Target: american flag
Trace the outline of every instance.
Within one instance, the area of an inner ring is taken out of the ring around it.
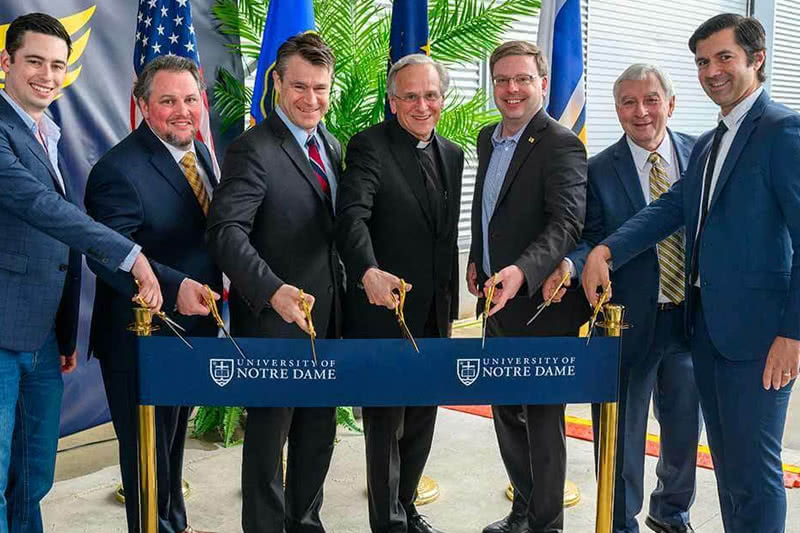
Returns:
[[[140,0],[137,17],[133,63],[135,73],[137,77],[146,63],[161,55],[175,55],[185,57],[195,62],[203,73],[200,61],[195,32],[192,22],[191,5],[189,0]],[[210,126],[209,107],[206,92],[201,93],[204,105],[197,136],[199,140],[205,142],[211,152],[215,175],[220,176]],[[135,130],[141,119],[141,114],[131,94],[131,128]]]

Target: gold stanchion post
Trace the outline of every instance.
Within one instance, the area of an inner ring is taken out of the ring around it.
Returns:
[[[613,522],[613,513],[615,482],[615,472],[618,416],[617,402],[601,403],[599,437],[599,459],[595,533],[611,533]],[[624,306],[613,304],[606,304],[603,309],[604,321],[598,324],[606,330],[607,336],[620,337],[625,326],[623,322]]]
[[[140,533],[158,533],[157,514],[156,471],[155,444],[155,407],[151,405],[138,405],[138,446],[139,468],[139,499]],[[129,328],[139,336],[149,336],[154,328],[152,324],[152,315],[149,309],[144,307],[135,307],[134,311],[135,321]]]

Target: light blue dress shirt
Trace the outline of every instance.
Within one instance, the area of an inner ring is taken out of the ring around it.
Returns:
[[[483,248],[482,267],[485,274],[489,277],[493,274],[489,250],[489,225],[494,212],[499,195],[519,140],[526,128],[527,124],[520,128],[515,135],[508,137],[502,137],[503,122],[497,125],[491,138],[493,149],[487,169],[484,183],[482,201],[482,222]]]
[[[324,141],[317,128],[311,133],[315,138],[322,160],[325,166],[326,176],[328,180],[331,192],[331,199],[334,206],[336,205],[336,194],[338,186],[332,164],[328,156]],[[306,145],[309,134],[306,130],[296,125],[290,120],[279,106],[275,108],[277,114],[292,134],[306,156],[310,159]]]

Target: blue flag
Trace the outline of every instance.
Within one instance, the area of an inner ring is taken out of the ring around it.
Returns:
[[[73,40],[73,51],[68,61],[67,74],[61,96],[50,105],[47,112],[62,129],[59,151],[59,160],[68,187],[77,203],[82,204],[86,181],[90,169],[103,154],[131,132],[130,101],[134,72],[132,64],[139,3],[128,0],[109,0],[102,2],[82,0],[4,0],[0,4],[0,49],[5,48],[5,36],[10,22],[18,16],[32,12],[45,12],[61,20]],[[109,415],[99,367],[95,359],[86,360],[89,325],[94,297],[94,276],[84,267],[82,279],[81,322],[78,337],[78,351],[80,363],[74,372],[64,377],[65,386],[61,419],[61,434],[65,435],[108,421]],[[233,41],[217,31],[218,21],[212,18],[211,9],[214,0],[190,0],[196,10],[192,29],[203,50],[203,64],[209,84],[213,84],[218,67],[223,66],[235,75],[243,77],[240,59],[225,47]],[[212,112],[212,128],[218,149],[223,152],[228,143],[241,132],[241,128],[231,127],[222,134]],[[164,2],[160,1],[156,3],[159,13]],[[150,0],[142,3],[149,8]],[[0,75],[0,87],[5,80]]]
[[[538,46],[550,61],[550,83],[545,107],[549,115],[571,130],[586,144],[586,109],[584,87],[584,69],[581,12],[580,0],[543,0],[539,17]]]
[[[272,110],[276,102],[276,96],[274,92],[272,75],[275,65],[278,47],[290,37],[314,30],[314,16],[312,0],[270,0],[262,40],[251,106],[251,123],[257,124],[264,120]]]
[[[396,0],[393,4],[391,21],[389,61],[388,69],[391,65],[406,55],[420,53],[430,55],[427,0]],[[387,98],[385,113],[387,119],[393,117]]]

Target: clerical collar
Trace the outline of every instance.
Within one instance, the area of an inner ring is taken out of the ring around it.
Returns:
[[[432,131],[431,135],[427,141],[418,140],[416,146],[417,149],[424,149],[428,147],[433,141],[434,137],[434,133]]]

